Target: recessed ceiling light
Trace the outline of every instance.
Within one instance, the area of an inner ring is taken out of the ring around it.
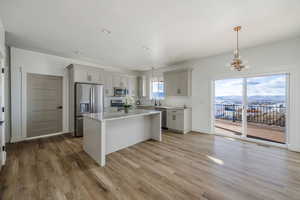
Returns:
[[[147,51],[151,50],[150,49],[150,48],[146,46],[142,46],[143,49]]]
[[[82,53],[80,51],[76,50],[72,52],[77,55],[81,55]]]
[[[103,27],[102,32],[108,35],[111,34],[111,31],[107,29],[104,28]]]

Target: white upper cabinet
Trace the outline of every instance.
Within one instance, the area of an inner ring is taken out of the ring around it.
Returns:
[[[128,88],[128,84],[129,86],[128,82],[129,80],[127,76],[121,76],[120,81],[120,86],[123,88]]]
[[[121,76],[118,74],[113,74],[112,79],[113,88],[114,87],[121,87]]]
[[[73,80],[73,82],[94,83],[101,84],[105,83],[104,82],[103,76],[104,70],[99,68],[87,66],[79,65],[71,64],[73,65],[68,66],[69,70],[72,70],[74,75]]]
[[[165,92],[166,96],[191,96],[191,70],[179,70],[177,71],[164,72],[164,76]]]
[[[113,87],[122,88],[127,88],[128,90],[130,78],[128,75],[122,74],[113,74]]]
[[[113,76],[111,72],[105,72],[104,75],[104,95],[107,96],[112,96],[114,95],[113,86]]]
[[[70,78],[70,83],[73,84],[76,82],[89,83],[104,84],[104,95],[108,97],[113,96],[114,96],[114,88],[124,88],[128,89],[129,95],[132,96],[137,96],[138,90],[137,81],[137,77],[125,74],[115,72],[105,71],[103,69],[92,67],[72,64],[68,66]]]
[[[145,76],[141,76],[137,78],[137,96],[141,98],[144,97],[146,97],[146,78]]]
[[[128,85],[129,95],[134,97],[138,95],[138,82],[137,77],[129,77],[128,81]]]
[[[88,77],[87,71],[81,69],[77,69],[77,70],[72,69],[74,74],[74,82],[87,82],[89,78]]]

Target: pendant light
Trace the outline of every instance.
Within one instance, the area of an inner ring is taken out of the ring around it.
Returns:
[[[243,71],[241,70],[245,69],[249,67],[245,65],[245,64],[241,59],[239,49],[239,31],[240,31],[242,27],[241,26],[237,26],[233,29],[237,34],[237,44],[236,48],[234,52],[234,57],[231,63],[230,64],[232,70],[235,71]]]

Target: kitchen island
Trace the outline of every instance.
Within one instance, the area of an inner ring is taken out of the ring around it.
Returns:
[[[162,140],[161,133],[161,112],[148,110],[137,109],[128,113],[122,113],[118,112],[112,113],[98,113],[88,114],[84,116],[83,139],[83,147],[84,151],[90,155],[100,166],[105,166],[106,158],[105,160],[106,155],[111,153],[133,145],[150,139],[160,141]]]

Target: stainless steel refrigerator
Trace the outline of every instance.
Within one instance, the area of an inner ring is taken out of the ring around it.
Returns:
[[[103,85],[95,84],[80,83],[76,83],[75,86],[75,117],[75,136],[83,136],[83,116],[84,114],[93,113],[99,113],[103,112],[104,106],[104,100]]]

